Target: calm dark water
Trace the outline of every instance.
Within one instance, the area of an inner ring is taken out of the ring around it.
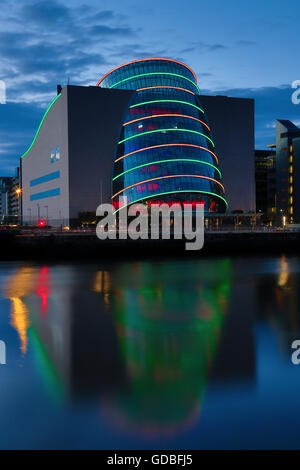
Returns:
[[[0,339],[6,343],[6,365],[0,365],[0,448],[87,449],[185,449],[300,448],[299,430],[300,418],[300,367],[291,363],[291,341],[300,338],[300,259],[282,258],[209,259],[190,261],[146,262],[107,264],[71,264],[41,265],[26,263],[0,263]]]

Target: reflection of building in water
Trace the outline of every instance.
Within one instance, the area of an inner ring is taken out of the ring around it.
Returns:
[[[181,261],[177,262],[120,264],[113,271],[106,269],[96,271],[92,266],[60,266],[33,268],[29,271],[27,280],[28,288],[18,292],[18,278],[22,278],[20,270],[9,281],[9,298],[20,298],[27,313],[28,331],[33,351],[40,365],[40,370],[47,378],[48,385],[62,386],[68,399],[78,399],[101,400],[101,410],[111,418],[137,431],[156,434],[173,432],[189,425],[197,418],[208,374],[212,367],[220,339],[231,289],[231,261],[221,260]]]
[[[260,320],[270,322],[277,333],[281,349],[286,354],[291,355],[291,344],[294,339],[298,339],[300,334],[300,307],[299,303],[300,281],[299,271],[297,267],[298,259],[287,258],[283,255],[279,260],[273,260],[277,263],[276,269],[272,269],[272,272],[263,274],[260,280],[257,284],[257,297],[259,305]]]
[[[169,433],[188,426],[197,418],[205,386],[207,373],[213,362],[219,340],[230,291],[230,260],[214,261],[210,261],[155,264],[151,263],[141,263],[123,266],[114,282],[115,289],[112,296],[113,308],[124,360],[126,364],[130,387],[126,392],[106,401],[104,409],[119,424],[149,434]]]
[[[97,271],[97,272],[94,278],[93,286],[93,290],[98,293],[102,293],[103,294],[104,302],[109,305],[109,294],[112,288],[111,283],[110,275],[108,271]]]
[[[11,325],[17,330],[20,340],[20,348],[23,355],[27,352],[27,333],[30,323],[28,310],[23,300],[26,296],[30,295],[34,289],[35,283],[35,270],[31,267],[22,267],[12,276],[9,278],[4,287],[5,296],[11,300]]]
[[[41,300],[39,311],[42,315],[44,317],[46,316],[49,308],[48,301],[49,296],[51,291],[50,279],[49,274],[49,267],[47,266],[43,266],[39,271],[37,281],[36,292],[37,296],[39,296]]]
[[[256,374],[255,318],[257,307],[255,294],[256,280],[252,272],[247,270],[251,263],[247,266],[244,259],[236,258],[231,261],[231,272],[232,278],[230,302],[230,306],[222,332],[218,350],[215,359],[211,376],[211,385],[218,387],[231,386],[238,383],[249,390],[249,385],[254,385]]]
[[[36,352],[40,358],[40,363],[44,373],[46,369],[48,383],[56,382],[56,388],[63,386],[64,392],[70,399],[81,398],[85,396],[97,398],[108,389],[113,389],[125,382],[120,356],[116,331],[112,320],[108,314],[104,299],[91,289],[92,282],[94,275],[94,270],[90,268],[84,269],[80,268],[57,266],[49,268],[49,272],[43,269],[38,277],[35,290],[36,296],[26,300],[26,304],[29,310],[32,327],[31,336]],[[106,290],[109,276],[106,272],[104,284]],[[51,295],[48,299],[46,294],[50,292],[50,278],[51,280]]]

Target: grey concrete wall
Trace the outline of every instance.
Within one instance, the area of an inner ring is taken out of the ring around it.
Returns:
[[[128,90],[114,90],[95,87],[86,87],[68,86],[69,136],[70,184],[70,218],[77,218],[80,211],[96,211],[97,206],[102,202],[109,202],[111,197],[111,183],[113,162],[123,116],[133,92]]]
[[[60,98],[56,101],[47,115],[43,123],[34,145],[30,151],[25,157],[21,159],[22,177],[22,203],[23,221],[29,223],[38,223],[38,213],[39,218],[45,220],[48,214],[49,223],[55,225],[69,225],[69,182],[68,159],[68,127],[67,104],[67,96],[65,88]],[[29,181],[60,170],[60,178],[31,187]],[[30,196],[34,194],[50,190],[56,188],[60,188],[60,195],[40,199],[36,201],[30,201]],[[55,151],[58,146],[60,147],[60,159],[51,163],[50,157],[52,148]],[[32,143],[28,141],[28,147]]]
[[[23,222],[37,223],[39,219],[46,220],[48,213],[48,222],[52,225],[70,225],[70,219],[76,219],[79,212],[88,211],[96,211],[97,206],[102,202],[109,202],[111,195],[111,181],[113,161],[123,115],[133,92],[126,90],[114,90],[89,87],[67,86],[62,91],[62,95],[52,106],[43,123],[38,136],[31,150],[22,160],[23,214]],[[60,170],[60,178],[31,187],[29,181]],[[30,195],[60,187],[60,195],[40,199],[36,201],[30,201]],[[60,147],[60,160],[51,163],[51,150]]]
[[[201,95],[200,100],[205,111],[210,125],[214,142],[216,146],[216,153],[219,159],[219,163],[223,178],[222,183],[224,184],[226,192],[225,196],[229,205],[229,211],[239,209],[244,211],[255,210],[255,170],[254,147],[254,99],[233,98],[224,96],[213,96]]]

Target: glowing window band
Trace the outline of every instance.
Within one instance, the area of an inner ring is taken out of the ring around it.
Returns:
[[[172,159],[160,160],[147,163],[134,167],[123,172],[116,176],[112,179],[113,181],[127,173],[140,168],[144,168],[146,166],[169,162],[194,162],[207,165],[213,168],[219,173],[221,179],[222,177],[220,170],[215,166],[207,162],[202,161],[200,160],[184,158],[179,158],[177,159]]]
[[[168,72],[148,72],[150,73],[145,73],[132,76],[128,77],[117,82],[110,86],[109,88],[113,88],[122,83],[138,78],[146,76],[151,76],[156,75],[154,76],[161,75],[165,75],[178,77],[188,81],[189,82],[193,84],[193,85],[197,90],[199,94],[201,93],[199,87],[190,79],[182,75],[174,73]]]
[[[217,197],[221,199],[225,202],[226,206],[226,208],[228,208],[228,204],[225,198],[215,193],[210,192],[201,190],[173,190],[175,191],[171,191],[163,192],[152,195],[142,197],[130,202],[123,206],[115,210],[114,213],[115,213],[124,208],[132,204],[134,204],[140,201],[164,195],[182,193],[199,193],[212,196]]]
[[[191,106],[197,109],[204,114],[204,111],[199,107],[191,103],[183,101],[177,100],[164,99],[162,100],[153,100],[145,102],[135,104],[130,106],[130,108],[132,108],[140,106],[149,104],[156,103],[166,102],[183,104]]]
[[[157,115],[153,115],[147,116],[140,118],[132,120],[123,124],[123,126],[126,126],[133,123],[141,121],[146,119],[162,117],[181,117],[195,120],[203,125],[210,131],[210,129],[208,125],[204,122],[197,118],[191,116],[179,114],[161,114]]]
[[[183,66],[191,72],[194,78],[196,83],[197,83],[197,79],[195,74],[192,69],[185,64],[179,61],[173,59],[161,58],[143,58],[145,59],[140,59],[128,62],[122,65],[116,67],[110,71],[108,72],[98,81],[97,86],[99,86],[102,81],[109,75],[119,69],[128,65],[137,63],[141,62],[152,61],[163,61],[172,62],[180,65]]]
[[[205,176],[201,175],[186,175],[180,174],[178,175],[172,175],[162,176],[145,180],[135,183],[119,191],[112,196],[112,199],[119,195],[121,193],[138,185],[141,185],[150,182],[163,179],[173,178],[188,177],[205,179],[210,180],[219,185],[220,185],[225,193],[225,189],[223,185],[218,181],[210,177]]]
[[[145,135],[153,133],[162,132],[174,131],[181,132],[186,132],[195,134],[203,136],[205,138],[210,141],[213,147],[215,147],[215,145],[210,137],[209,137],[204,134],[200,132],[188,129],[167,128],[165,129],[157,129],[140,133],[128,137],[118,142],[118,144],[120,144],[132,139]]]
[[[25,151],[21,157],[22,158],[26,156],[33,146],[37,138],[43,123],[47,115],[54,104],[58,99],[61,95],[61,93],[59,93],[51,103],[44,114],[37,130],[33,140],[30,146],[27,150],[26,153]]]
[[[191,91],[181,87],[171,86],[162,85],[160,86],[151,86],[137,89],[136,91],[142,91],[151,89],[164,88],[175,89],[190,93],[190,94],[195,95],[195,93]]]
[[[148,150],[150,150],[163,147],[182,146],[198,148],[202,150],[204,150],[212,154],[216,160],[217,164],[218,163],[218,159],[214,152],[213,152],[205,147],[194,144],[182,143],[171,143],[167,144],[161,144],[153,146],[151,146],[135,150],[120,157],[115,160],[115,163],[122,159],[134,154],[137,153]]]

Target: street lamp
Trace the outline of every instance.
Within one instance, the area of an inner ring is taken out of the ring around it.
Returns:
[[[16,192],[18,203],[18,226],[20,223],[20,197],[22,192],[21,188],[16,188],[15,192]]]
[[[284,214],[282,221],[283,221],[283,227],[287,226],[286,225],[287,218]]]

